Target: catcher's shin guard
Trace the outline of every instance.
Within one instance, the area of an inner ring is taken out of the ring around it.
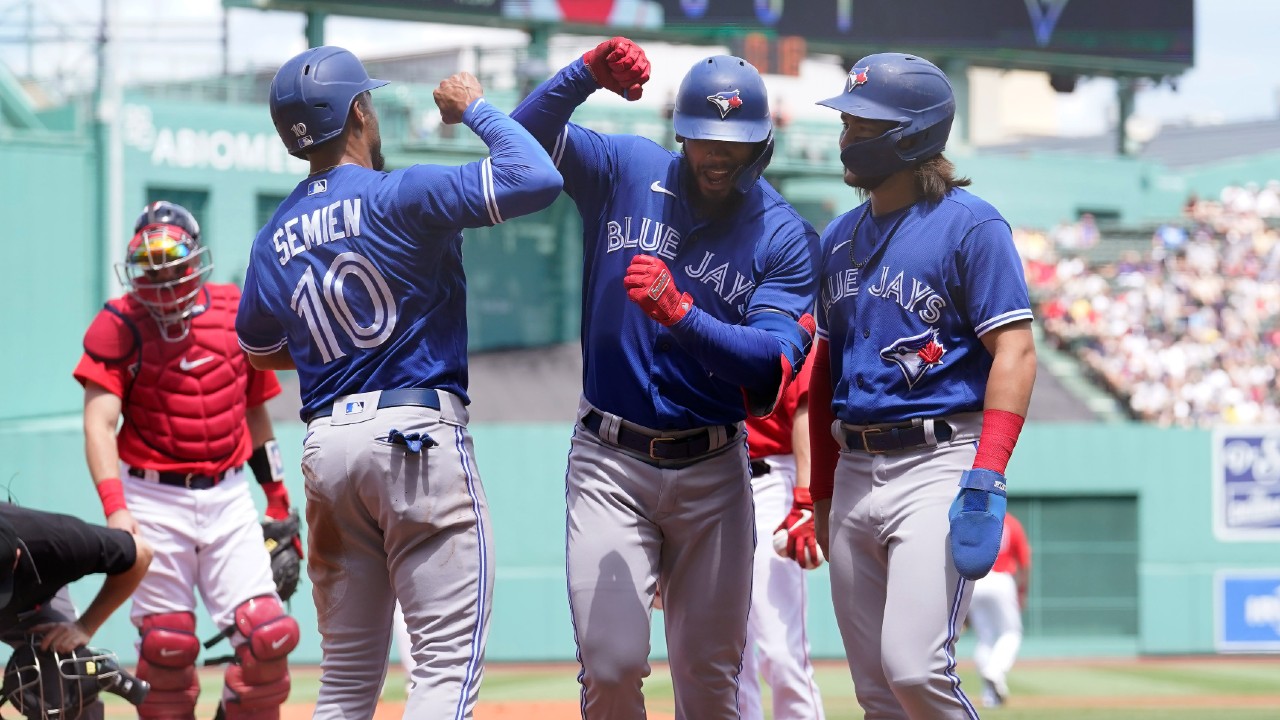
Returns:
[[[151,691],[138,709],[138,716],[144,720],[194,720],[196,704],[200,689],[195,663],[200,647],[199,639],[195,634],[195,615],[189,612],[177,612],[151,615],[144,617],[139,628],[141,636],[137,677],[151,684]]]
[[[286,614],[279,600],[272,595],[253,598],[237,607],[234,614],[235,627],[242,640],[237,646],[235,659],[226,669],[221,711],[227,720],[279,720],[280,705],[287,701],[291,685],[286,656],[298,645],[300,633],[298,623]]]

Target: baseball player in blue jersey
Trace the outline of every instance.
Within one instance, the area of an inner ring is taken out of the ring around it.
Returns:
[[[254,241],[236,325],[240,342],[257,368],[297,368],[307,432],[302,458],[310,533],[309,575],[313,583],[323,655],[315,718],[372,717],[385,672],[394,602],[401,601],[413,644],[414,683],[405,718],[470,718],[477,698],[492,594],[493,553],[487,506],[468,433],[465,286],[461,254],[462,228],[486,226],[547,207],[559,193],[562,180],[546,154],[523,128],[487,103],[475,78],[464,72],[444,80],[434,94],[445,123],[464,123],[489,146],[491,157],[459,167],[419,165],[384,173],[380,134],[368,91],[387,83],[369,78],[361,62],[347,50],[328,46],[310,49],[284,63],[271,83],[271,117],[289,152],[310,161],[311,172],[282,204]]]
[[[870,199],[829,224],[822,238],[817,341],[810,395],[815,533],[830,562],[833,601],[858,699],[868,718],[927,720],[979,717],[956,676],[954,648],[976,578],[988,573],[999,548],[1005,497],[1004,471],[1026,415],[1036,368],[1027,288],[1008,224],[992,206],[963,189],[968,183],[942,154],[956,109],[947,77],[928,61],[911,55],[884,53],[863,58],[851,68],[842,93],[819,103],[841,112],[840,148],[845,181]]]
[[[743,422],[749,413],[766,415],[804,357],[811,338],[816,233],[761,177],[773,149],[772,130],[765,88],[756,69],[737,57],[715,56],[698,62],[682,81],[674,112],[674,129],[683,151],[674,153],[643,137],[600,134],[568,122],[574,109],[601,86],[637,100],[648,77],[649,61],[632,41],[616,37],[587,52],[534,91],[512,114],[550,150],[584,222],[583,330],[584,392],[566,472],[568,588],[581,671],[583,718],[621,720],[646,717],[641,685],[648,673],[649,635],[654,588],[661,582],[677,717],[702,720],[738,718],[736,694],[745,641],[754,549],[754,518]]]

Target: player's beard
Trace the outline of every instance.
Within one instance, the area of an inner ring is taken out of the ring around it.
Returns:
[[[385,158],[381,149],[381,140],[379,135],[374,140],[370,147],[370,157],[372,169],[376,171],[380,171],[384,170],[385,164]]]
[[[871,193],[888,179],[891,175],[883,175],[867,177],[859,176],[846,168],[843,177],[844,183],[848,186],[856,189],[863,193]]]

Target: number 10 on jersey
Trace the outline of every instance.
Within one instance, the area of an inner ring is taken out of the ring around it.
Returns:
[[[335,322],[355,348],[366,349],[378,347],[390,337],[397,322],[397,308],[389,286],[379,270],[364,256],[354,252],[346,252],[336,256],[318,283],[313,267],[308,267],[300,278],[291,298],[291,307],[306,322],[323,362],[328,363],[347,354],[335,330]],[[368,306],[363,318],[358,318],[351,305],[361,308]]]

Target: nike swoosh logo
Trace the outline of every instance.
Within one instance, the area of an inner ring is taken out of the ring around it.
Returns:
[[[215,356],[207,356],[194,361],[190,361],[184,356],[180,362],[180,369],[185,372],[189,372],[194,369],[213,360]]]
[[[651,191],[666,194],[674,198],[677,196],[674,193],[660,185],[660,182],[655,180],[650,187]]]
[[[272,649],[275,650],[279,649],[282,646],[290,639],[287,635],[278,639],[270,644]]]
[[[175,649],[161,649],[159,654],[163,657],[170,657],[179,654],[184,651]]]
[[[802,525],[810,521],[813,517],[812,511],[802,509],[800,512],[800,518],[798,522],[793,527]]]

